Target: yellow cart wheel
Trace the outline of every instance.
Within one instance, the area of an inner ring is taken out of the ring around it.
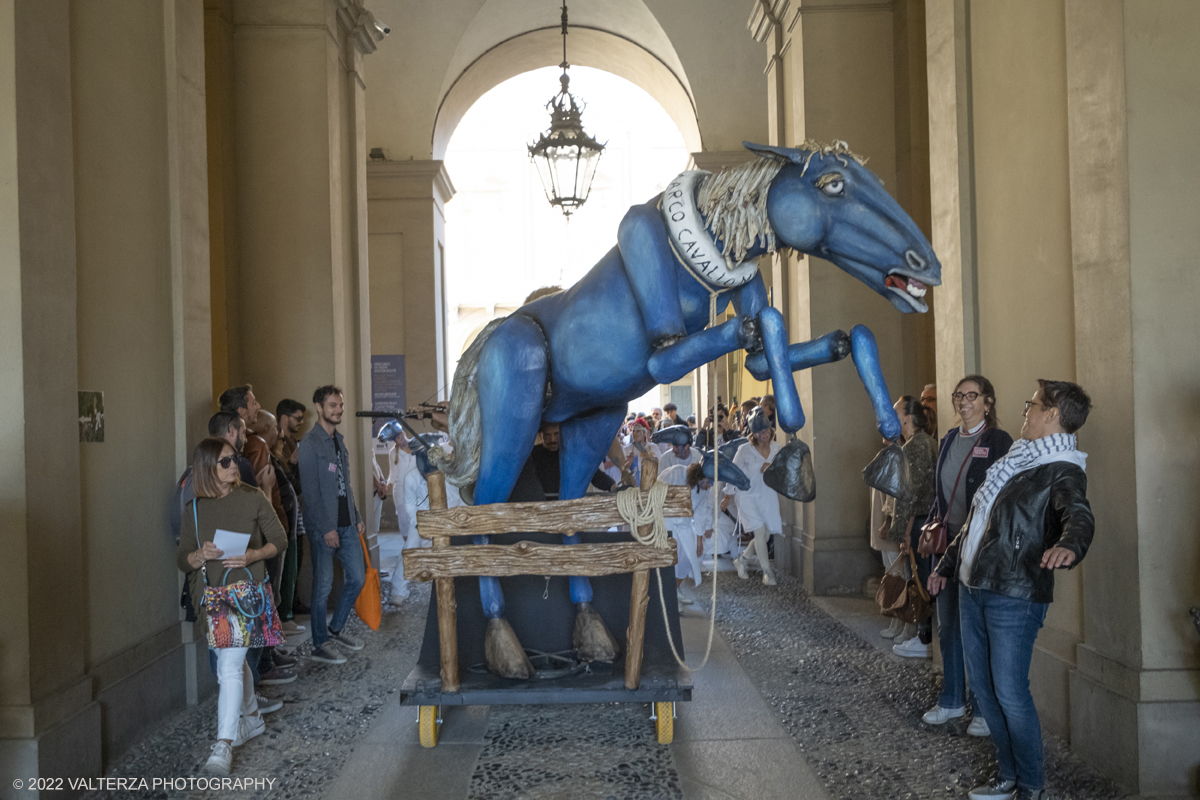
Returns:
[[[671,744],[673,741],[674,727],[673,710],[673,703],[669,702],[655,702],[656,729],[657,739],[660,744]]]
[[[437,745],[442,721],[440,717],[440,706],[419,706],[419,734],[420,744],[426,748],[432,748]]]

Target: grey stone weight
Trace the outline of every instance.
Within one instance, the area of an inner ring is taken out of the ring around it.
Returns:
[[[789,442],[781,449],[763,475],[764,483],[778,493],[791,499],[803,502],[811,502],[816,496],[815,477],[810,450],[802,440],[793,436]]]
[[[906,455],[900,446],[894,442],[885,446],[863,470],[864,481],[871,487],[902,501],[909,501],[912,496],[910,470]]]

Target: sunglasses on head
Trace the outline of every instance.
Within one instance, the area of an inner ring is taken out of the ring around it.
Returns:
[[[227,456],[220,458],[217,462],[220,467],[227,469],[235,463],[235,459],[231,456]]]

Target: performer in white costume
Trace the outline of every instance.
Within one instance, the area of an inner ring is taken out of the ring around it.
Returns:
[[[403,443],[403,450],[408,453],[413,462],[412,468],[408,470],[403,479],[403,490],[406,525],[400,530],[405,536],[404,549],[432,546],[432,541],[420,539],[416,524],[417,511],[429,509],[428,487],[422,467],[429,471],[428,462],[423,458],[412,455],[412,440]],[[403,559],[393,574],[392,581],[393,595],[403,598],[409,595],[408,581],[404,576]],[[422,442],[431,447],[439,445],[450,452],[452,448],[445,434],[427,433],[420,436]],[[460,496],[458,487],[446,482],[447,507],[452,508],[467,505]],[[403,439],[402,435],[397,441],[398,447]]]
[[[756,410],[749,418],[750,441],[738,449],[734,461],[750,481],[750,490],[742,491],[728,484],[724,490],[727,496],[737,494],[737,517],[743,530],[753,532],[754,542],[734,561],[740,578],[747,579],[746,559],[752,550],[756,550],[763,573],[763,584],[776,585],[768,554],[768,542],[770,534],[782,534],[782,526],[778,494],[764,483],[763,474],[781,448],[774,440],[774,430],[765,414]]]

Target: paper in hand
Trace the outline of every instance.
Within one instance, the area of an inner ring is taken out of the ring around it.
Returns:
[[[245,555],[251,537],[250,534],[244,534],[221,529],[216,529],[213,542],[223,553],[222,559]]]

